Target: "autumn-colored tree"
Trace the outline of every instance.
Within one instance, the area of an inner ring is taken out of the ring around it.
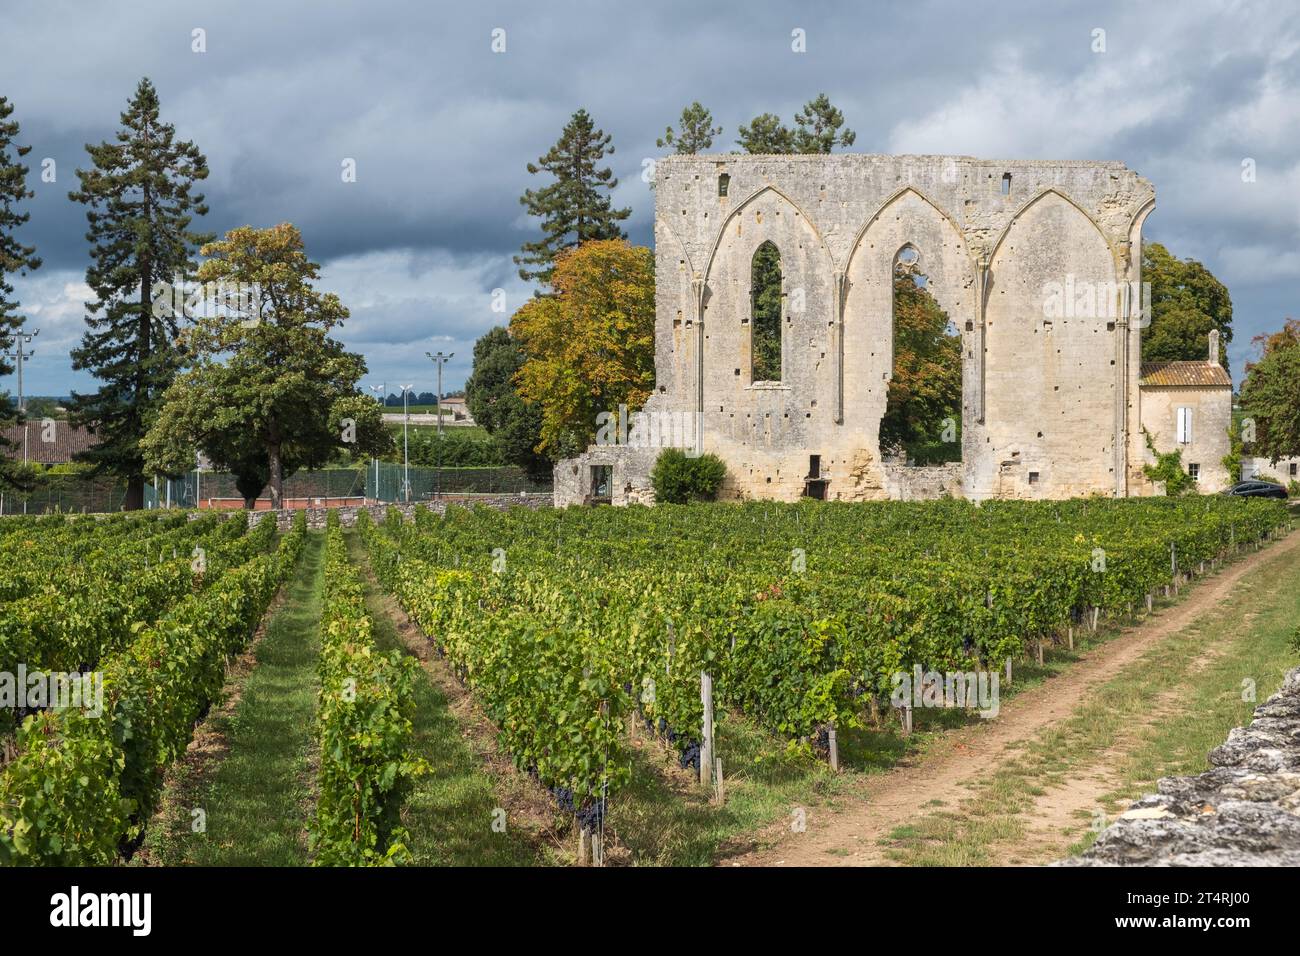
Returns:
[[[1281,458],[1300,455],[1300,321],[1287,319],[1281,331],[1254,339],[1262,348],[1261,360],[1247,366],[1245,379],[1240,389],[1240,401],[1245,417],[1253,422],[1254,439],[1249,448],[1251,454],[1269,458],[1274,462]]]
[[[581,452],[593,440],[598,412],[617,413],[620,404],[639,410],[654,389],[654,252],[621,240],[592,241],[557,257],[552,283],[553,295],[535,298],[524,304],[511,318],[510,331],[526,358],[515,378],[521,397],[541,408],[541,440],[537,450],[555,460]]]
[[[901,268],[894,278],[894,365],[887,396],[887,408],[880,427],[881,447],[907,447],[920,442],[935,441],[942,436],[944,418],[961,421],[961,344],[959,335],[949,333],[949,317],[925,288],[917,284],[912,275]]]

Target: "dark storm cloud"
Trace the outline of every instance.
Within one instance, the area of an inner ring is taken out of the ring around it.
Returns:
[[[994,157],[1121,159],[1155,183],[1159,202],[1147,235],[1202,260],[1230,286],[1237,309],[1236,370],[1251,335],[1279,323],[1300,275],[1296,236],[1300,210],[1300,60],[1295,15],[1262,3],[1181,3],[1176,12],[1135,4],[952,3],[783,5],[733,1],[704,8],[695,2],[510,4],[269,0],[201,6],[146,0],[130,4],[50,2],[13,8],[0,39],[0,92],[12,99],[32,151],[33,220],[26,232],[47,262],[37,279],[20,287],[49,344],[32,369],[33,388],[63,392],[74,379],[59,352],[75,342],[86,255],[84,213],[65,199],[87,143],[109,138],[141,74],[155,80],[166,116],[210,158],[208,230],[293,221],[353,313],[343,338],[367,355],[373,374],[392,380],[431,376],[423,349],[457,343],[448,383],[460,384],[474,337],[506,316],[490,310],[491,290],[504,288],[514,308],[526,293],[509,258],[536,232],[517,199],[534,182],[524,169],[551,145],[574,108],[586,107],[615,140],[616,201],[634,209],[627,230],[635,241],[651,241],[652,194],[640,178],[642,158],[659,155],[653,141],[691,99],[704,101],[725,129],[715,148],[732,149],[738,125],[765,110],[787,117],[818,92],[827,91],[859,135],[854,150],[965,153]],[[38,182],[39,162],[56,159],[58,182]],[[1242,183],[1240,163],[1249,156],[1259,164],[1257,182]],[[506,30],[507,53],[491,53],[491,30]],[[207,53],[191,53],[191,31],[206,30]],[[790,51],[794,28],[807,31],[807,53]],[[343,160],[356,160],[357,183],[340,180]],[[1105,29],[1106,52],[1093,51],[1095,29]]]

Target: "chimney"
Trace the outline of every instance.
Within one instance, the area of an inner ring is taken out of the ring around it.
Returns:
[[[1209,343],[1208,349],[1209,355],[1209,364],[1217,367],[1220,363],[1220,348],[1219,346],[1220,336],[1219,330],[1215,329],[1210,332],[1208,337]]]

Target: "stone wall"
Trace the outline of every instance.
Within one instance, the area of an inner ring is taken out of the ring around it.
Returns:
[[[893,367],[893,275],[900,253],[916,254],[915,269],[962,336],[961,493],[970,498],[1126,494],[1131,476],[1140,474],[1143,448],[1138,424],[1139,320],[1122,288],[1140,281],[1141,227],[1155,200],[1151,184],[1117,162],[986,161],[962,156],[889,156],[854,154],[785,156],[719,154],[663,158],[656,168],[656,390],[645,409],[653,415],[698,415],[703,451],[718,454],[728,466],[726,497],[794,500],[802,495],[812,456],[818,456],[831,499],[860,500],[890,496],[900,483],[885,479],[878,431]],[[755,251],[766,241],[777,246],[782,272],[781,373],[779,381],[751,381],[751,272]],[[556,484],[557,505],[583,500]]]
[[[1141,865],[1188,866],[1300,866],[1300,670],[1290,671],[1279,691],[1256,709],[1250,726],[1232,730],[1226,742],[1209,754],[1210,770],[1196,776],[1164,778],[1157,782],[1157,793],[1143,797],[1101,834],[1095,844],[1080,856],[1060,863],[1071,866]]]
[[[932,466],[911,466],[887,461],[883,464],[884,488],[890,499],[904,501],[931,500],[943,497],[962,497],[962,464],[958,462]]]
[[[1280,480],[1284,485],[1289,483],[1293,480],[1300,480],[1300,458],[1281,458],[1276,463],[1267,458],[1248,457],[1243,459],[1245,473],[1253,477],[1266,476]]]
[[[1141,418],[1143,426],[1151,436],[1156,449],[1161,453],[1179,450],[1184,471],[1192,464],[1198,464],[1200,469],[1199,490],[1205,493],[1221,491],[1235,481],[1228,473],[1221,460],[1230,452],[1229,428],[1232,414],[1231,388],[1225,387],[1157,387],[1143,386],[1141,390]],[[1193,408],[1191,442],[1183,444],[1178,443],[1176,410],[1180,407]],[[1154,456],[1144,448],[1145,460],[1154,463]]]

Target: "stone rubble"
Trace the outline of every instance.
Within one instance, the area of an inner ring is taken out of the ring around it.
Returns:
[[[1233,728],[1226,742],[1209,753],[1210,770],[1195,776],[1163,778],[1157,782],[1158,792],[1142,798],[1101,834],[1089,851],[1056,865],[1069,866],[1300,866],[1300,667],[1289,672],[1279,690],[1256,709],[1250,726]]]

